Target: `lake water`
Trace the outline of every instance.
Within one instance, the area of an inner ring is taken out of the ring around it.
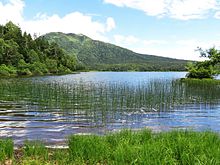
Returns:
[[[199,131],[210,130],[220,132],[220,83],[194,82],[182,82],[178,79],[185,77],[186,72],[88,72],[84,73],[60,76],[52,76],[28,78],[10,79],[0,79],[0,137],[9,137],[13,138],[16,144],[20,144],[27,140],[40,140],[48,144],[55,145],[61,145],[65,144],[69,135],[74,134],[103,134],[120,130],[124,128],[134,129],[149,128],[156,132],[161,131],[167,131],[173,129],[191,129]]]

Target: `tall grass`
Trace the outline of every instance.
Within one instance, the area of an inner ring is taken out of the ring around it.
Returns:
[[[18,157],[14,156],[17,159],[13,159],[13,164],[86,164],[170,164],[174,165],[197,164],[220,164],[220,139],[219,134],[207,131],[208,132],[177,131],[157,133],[153,133],[149,130],[144,130],[136,132],[129,130],[124,130],[120,132],[103,136],[89,135],[84,136],[74,135],[69,138],[69,149],[47,149],[40,143],[27,143],[23,146],[22,157]],[[9,155],[7,158],[13,157],[12,151]],[[1,160],[7,159],[5,158]]]
[[[98,136],[72,136],[69,141],[70,160],[80,162],[84,164],[95,164],[99,163],[104,164],[219,164],[220,162],[220,156],[219,158],[220,151],[219,147],[220,143],[219,135],[209,132],[202,132],[198,133],[189,131],[178,131],[168,132],[156,134],[152,134],[149,130],[145,130],[140,132],[134,132],[127,130],[119,133],[105,136],[102,137]]]
[[[7,159],[12,159],[13,157],[13,141],[10,139],[6,139],[4,140],[0,140],[0,164]]]

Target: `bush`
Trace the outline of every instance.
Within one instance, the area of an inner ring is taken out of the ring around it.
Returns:
[[[210,64],[209,67],[206,63],[202,62],[199,63],[199,62],[195,64],[188,64],[188,69],[189,73],[185,76],[188,78],[197,78],[201,79],[206,78],[211,78],[211,79],[215,77],[213,76],[215,76],[217,72],[216,72]]]
[[[32,74],[32,73],[27,67],[26,69],[18,70],[17,73],[18,75],[27,76],[31,76]]]
[[[30,69],[34,76],[35,75],[42,75],[49,72],[48,71],[48,70],[46,65],[40,62],[34,62],[34,63],[29,65],[30,67]]]
[[[1,64],[3,65],[0,65],[0,76],[7,76],[16,75],[16,71],[15,67],[11,66],[6,66],[5,64]]]
[[[65,74],[72,73],[72,71],[68,68],[62,65],[61,64],[58,68],[58,73],[61,74]]]
[[[46,59],[47,68],[50,73],[57,73],[58,72],[57,65],[57,61],[52,59],[48,59],[50,58]]]

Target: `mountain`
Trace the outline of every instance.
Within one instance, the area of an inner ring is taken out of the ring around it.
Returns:
[[[185,70],[185,66],[188,61],[162,57],[151,55],[147,55],[136,53],[132,51],[112,44],[94,40],[84,35],[80,35],[69,33],[71,34],[67,34],[59,32],[49,33],[41,37],[47,40],[51,43],[54,42],[56,43],[71,56],[75,56],[79,63],[83,64],[90,69],[101,70],[111,70],[115,71],[120,70],[130,70],[149,71],[158,70],[156,71],[164,70],[162,71],[171,70]]]

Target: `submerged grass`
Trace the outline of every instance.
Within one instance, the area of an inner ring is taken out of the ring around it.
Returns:
[[[25,143],[21,151],[23,156],[16,159],[16,156],[13,156],[13,150],[8,151],[8,149],[5,144],[9,142],[2,140],[0,144],[1,149],[1,153],[5,153],[6,156],[1,157],[1,162],[9,158],[13,158],[13,164],[182,164],[180,165],[189,164],[220,164],[220,138],[219,134],[207,131],[205,132],[181,131],[173,131],[169,132],[153,133],[149,130],[136,131],[136,132],[129,130],[124,130],[120,132],[103,136],[89,135],[84,136],[82,135],[74,135],[69,138],[69,149],[48,149],[40,143],[30,142]],[[9,144],[12,144],[11,140]]]
[[[68,84],[56,82],[34,82],[20,79],[20,81],[8,80],[4,80],[0,81],[0,101],[7,101],[23,103],[25,105],[29,105],[31,109],[33,109],[33,105],[39,110],[58,109],[66,111],[76,111],[78,110],[89,115],[104,112],[114,113],[114,111],[120,112],[155,111],[169,111],[182,105],[197,103],[219,103],[220,95],[219,97],[220,89],[220,81],[208,80],[186,80],[165,81],[166,80],[141,83],[133,86],[125,83],[122,84],[118,83],[105,84],[99,83],[96,84],[92,83],[76,83]]]

